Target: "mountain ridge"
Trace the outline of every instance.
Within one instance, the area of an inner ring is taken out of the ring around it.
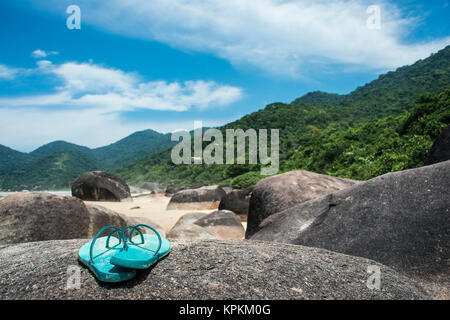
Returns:
[[[273,103],[260,110],[248,114],[237,120],[220,127],[222,131],[228,128],[249,130],[249,128],[280,129],[280,157],[283,161],[281,170],[300,168],[319,171],[328,174],[347,174],[340,170],[329,168],[325,163],[320,167],[315,167],[305,158],[300,159],[295,157],[302,146],[309,146],[313,155],[319,153],[310,142],[326,135],[339,139],[343,139],[336,132],[345,136],[361,129],[364,124],[384,119],[379,126],[370,130],[388,130],[391,136],[397,134],[385,126],[391,121],[396,127],[416,104],[417,99],[424,94],[435,94],[434,101],[447,101],[443,98],[439,100],[436,95],[450,87],[450,45],[438,52],[409,66],[405,66],[381,75],[376,80],[357,88],[347,95],[331,94],[319,91],[311,92],[289,103]],[[241,175],[241,181],[256,181],[261,178],[257,173],[260,165],[229,165],[218,168],[213,166],[183,166],[175,167],[170,160],[170,147],[176,143],[170,140],[170,134],[163,134],[149,129],[134,133],[107,146],[91,149],[62,141],[55,141],[34,150],[37,154],[45,154],[52,150],[64,153],[69,153],[69,157],[84,159],[82,154],[89,153],[98,165],[96,169],[111,170],[130,182],[137,183],[145,181],[170,182],[182,184],[199,182],[208,183],[230,183]],[[21,166],[27,164],[27,160],[23,153],[4,147],[0,152],[5,152],[6,165],[0,161],[0,169],[11,164],[12,159],[16,156]],[[322,156],[332,163],[342,150],[340,146],[323,139],[323,149],[328,149]],[[425,150],[431,136],[427,132],[427,136],[418,142]],[[446,122],[446,114],[434,122],[440,129]],[[0,170],[0,188],[6,187]],[[382,170],[393,170],[392,166],[385,164]],[[405,166],[419,164],[419,160]],[[39,170],[30,165],[28,170]],[[386,119],[394,116],[399,116],[394,120]],[[86,165],[92,163],[85,159]],[[33,181],[28,182],[33,185]]]

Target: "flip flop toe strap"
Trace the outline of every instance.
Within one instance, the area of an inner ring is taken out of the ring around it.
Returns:
[[[139,233],[140,235],[141,241],[142,242],[138,244],[143,244],[144,242],[144,237],[142,233],[139,229],[141,227],[147,228],[153,231],[156,235],[158,239],[158,244],[157,248],[154,253],[155,257],[158,253],[160,249],[162,244],[162,240],[158,232],[153,227],[143,224],[139,224],[135,226],[129,226],[123,229],[122,232],[122,237],[124,240],[124,249],[125,249],[127,241],[127,236],[125,232],[126,230],[131,229],[129,241],[130,242],[137,245],[137,243],[134,243],[132,240],[133,235],[135,231]]]
[[[92,241],[90,247],[90,258],[89,262],[92,264],[96,264],[95,263],[93,259],[93,252],[94,244],[101,234],[105,231],[110,229],[114,229],[113,230],[108,236],[106,243],[106,247],[109,248],[109,244],[110,238],[113,234],[117,233],[118,234],[119,244],[122,242],[122,230],[118,229],[117,227],[111,226],[107,226],[103,228],[96,234],[96,235]]]

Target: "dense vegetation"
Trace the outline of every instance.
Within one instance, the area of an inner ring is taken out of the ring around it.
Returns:
[[[75,151],[58,152],[25,164],[15,166],[15,167],[1,176],[1,185],[6,186],[5,188],[18,189],[30,189],[34,186],[44,186],[49,189],[69,189],[72,183],[82,174],[87,171],[97,170],[98,166],[89,156],[82,152],[74,150]],[[29,182],[33,182],[31,186]]]
[[[423,166],[432,143],[441,131],[450,124],[450,89],[438,95],[427,94],[417,100],[417,106],[404,116],[391,116],[356,127],[343,130],[336,129],[332,124],[322,131],[313,127],[301,146],[291,153],[287,160],[283,163],[282,170],[286,171],[298,168],[304,168],[311,171],[342,177],[365,180],[385,173]]]
[[[398,116],[390,116],[348,128],[346,120],[339,123],[331,121],[326,122],[332,114],[322,114],[323,110],[314,106],[302,105],[284,110],[290,112],[286,118],[290,119],[300,113],[301,125],[308,129],[299,132],[298,127],[292,128],[279,118],[268,117],[270,123],[289,130],[289,134],[283,136],[281,140],[281,155],[280,172],[302,169],[325,174],[361,180],[365,180],[389,172],[422,166],[434,140],[443,129],[450,124],[450,89],[438,95],[426,94],[417,100],[416,107],[406,114]],[[115,172],[130,183],[139,184],[145,181],[156,181],[166,184],[173,183],[187,186],[196,183],[213,183],[228,184],[236,188],[243,188],[254,184],[261,178],[259,165],[174,165],[170,158],[170,150],[151,157],[144,158]],[[266,109],[258,114],[266,120]],[[317,125],[306,125],[313,122]],[[257,118],[252,123],[259,122]]]
[[[30,153],[22,153],[0,145],[0,189],[10,190],[39,188],[52,189],[68,188],[73,181],[81,174],[87,171],[98,170],[109,170],[117,168],[146,156],[152,155],[167,149],[173,145],[168,134],[162,134],[152,130],[144,130],[133,134],[108,146],[92,149],[63,141],[55,141],[42,146]]]
[[[450,86],[450,46],[446,48],[428,58],[380,76],[379,78],[347,95],[339,95],[320,92],[309,93],[290,104],[274,103],[263,109],[246,116],[221,128],[222,132],[229,128],[246,130],[250,128],[280,129],[280,145],[281,171],[301,169],[356,179],[366,179],[389,172],[423,165],[424,158],[439,130],[448,123],[446,111],[448,107],[448,92],[437,95]],[[196,183],[217,183],[230,184],[235,187],[244,187],[253,184],[261,178],[258,165],[173,165],[170,159],[170,150],[160,154],[142,159],[115,172],[131,183],[139,184],[145,181],[157,181],[165,184],[174,183],[184,185],[190,185]],[[420,110],[428,110],[419,117]]]
[[[219,128],[225,134],[225,129],[280,129],[280,172],[299,169],[356,179],[368,179],[388,172],[421,166],[435,138],[442,128],[449,124],[449,95],[450,81],[450,46],[428,58],[386,74],[347,95],[330,94],[321,92],[312,92],[289,104],[279,103],[270,104],[265,108]],[[0,148],[0,188],[21,188],[25,186],[57,187],[64,185],[80,172],[94,169],[111,170],[132,184],[138,185],[147,181],[188,186],[196,183],[227,184],[237,187],[246,187],[254,184],[261,178],[259,165],[174,165],[170,158],[172,142],[169,135],[163,135],[147,129],[132,135],[112,145],[92,150],[63,142],[55,142],[40,148],[28,156],[7,148]],[[53,156],[60,159],[64,154],[65,161],[56,161]],[[46,174],[46,178],[41,178],[40,173]]]

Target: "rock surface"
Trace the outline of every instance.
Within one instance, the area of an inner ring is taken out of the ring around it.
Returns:
[[[425,163],[427,165],[429,165],[445,161],[450,160],[450,126],[447,126],[443,131],[436,139],[432,146]]]
[[[333,177],[301,170],[295,170],[286,173],[269,177],[261,180],[254,186],[250,200],[249,206],[246,236],[248,238],[258,231],[259,224],[266,218],[273,214],[284,210],[306,201],[352,186],[358,181]]]
[[[111,210],[101,206],[92,204],[85,204],[90,214],[89,235],[90,238],[93,238],[103,227],[111,225],[121,229],[130,224],[126,217],[119,214]]]
[[[165,195],[168,196],[172,196],[176,193],[185,189],[187,188],[183,187],[179,187],[175,185],[172,184],[168,186],[167,187],[165,191]]]
[[[126,182],[110,173],[98,171],[91,172],[87,172],[77,179],[72,185],[72,195],[83,200],[92,201],[132,201],[130,189]]]
[[[135,279],[116,284],[99,283],[87,268],[77,262],[77,250],[88,240],[64,240],[21,244],[9,246],[0,246],[0,299],[180,299],[424,299],[428,298],[421,287],[411,280],[384,266],[367,259],[348,256],[319,249],[282,244],[242,240],[228,241],[172,241],[171,253],[148,270],[139,270]],[[369,265],[376,265],[380,267],[382,276],[380,289],[369,289],[366,284],[370,275],[366,272]],[[68,287],[78,269],[80,277],[80,289]]]
[[[215,234],[198,225],[194,224],[194,222],[208,215],[204,213],[193,212],[195,213],[188,213],[182,216],[172,228],[167,235],[168,239],[187,239],[191,240],[198,239],[218,239],[219,237]]]
[[[233,212],[226,210],[217,210],[195,221],[194,224],[204,228],[209,231],[213,233],[218,235],[222,239],[240,239],[244,238],[245,234],[245,230],[238,217]]]
[[[206,186],[201,188],[193,189],[188,189],[180,191],[173,195],[167,207],[167,210],[200,210],[217,209],[219,205],[221,200],[226,194],[222,188],[218,186]]]
[[[90,236],[90,227],[91,221],[90,214],[84,203],[79,199],[72,197],[63,197],[50,194],[38,193],[16,193],[7,197],[0,202],[0,244],[5,244],[48,240],[63,239],[86,238]]]
[[[219,205],[219,210],[229,210],[237,214],[244,215],[248,214],[250,198],[251,194],[251,188],[247,189],[240,189],[230,190],[222,199]]]
[[[435,278],[437,284],[444,282],[447,287],[449,282],[450,230],[450,160],[430,166],[387,174],[338,192],[306,202],[267,218],[260,226],[261,230],[250,239],[276,241],[322,248],[355,256],[370,258],[400,271],[421,279]]]

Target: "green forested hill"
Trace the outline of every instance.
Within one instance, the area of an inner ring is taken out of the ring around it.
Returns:
[[[448,124],[447,116],[433,122],[437,129],[433,132],[417,129],[413,135],[398,131],[403,122],[413,111],[407,112],[415,107],[426,108],[425,99],[430,99],[441,106],[440,112],[448,108],[448,93],[439,94],[450,87],[450,46],[428,58],[380,76],[377,80],[357,89],[348,95],[344,96],[315,92],[298,99],[290,104],[276,103],[268,105],[266,108],[250,114],[221,128],[224,132],[225,128],[258,129],[280,129],[280,146],[281,170],[286,171],[300,168],[312,171],[357,179],[367,179],[387,172],[415,167],[423,164],[423,156],[428,150],[437,130]],[[116,171],[122,178],[132,183],[150,181],[188,185],[199,182],[206,183],[226,183],[241,186],[249,185],[260,179],[259,166],[241,165],[172,165],[169,150],[160,154],[143,158]],[[435,95],[419,100],[415,101],[427,92]],[[363,147],[365,142],[371,146]],[[368,134],[364,141],[363,134]]]
[[[297,127],[278,123],[279,119],[268,116],[269,122],[291,130],[281,137],[280,173],[296,169],[302,169],[325,174],[355,179],[364,180],[389,172],[422,166],[434,140],[444,127],[450,125],[450,89],[438,95],[427,94],[418,99],[413,109],[402,115],[395,115],[349,127],[346,121],[337,122],[327,121],[334,118],[333,114],[323,114],[323,109],[307,105],[298,105],[302,108],[288,107],[278,115],[284,114],[288,120],[300,112],[303,122],[299,123],[306,128],[302,133]],[[162,153],[142,159],[114,172],[130,183],[140,184],[145,181],[157,181],[164,184],[173,183],[186,186],[196,183],[211,183],[228,184],[238,188],[251,186],[264,177],[259,174],[260,165],[174,165],[170,158],[170,149]],[[266,108],[258,116],[254,115],[253,124],[261,123],[259,116],[265,118]],[[225,127],[240,127],[238,122]],[[306,125],[313,122],[317,125]],[[275,110],[280,110],[278,105]]]
[[[142,131],[136,132],[114,143],[104,147],[97,148],[92,150],[92,154],[96,161],[100,164],[103,169],[111,169],[120,167],[127,163],[135,161],[145,156],[152,155],[167,149],[174,144],[170,139],[170,134],[162,134],[149,129]]]
[[[145,130],[133,134],[108,146],[92,149],[63,141],[55,141],[40,147],[30,153],[22,153],[0,145],[0,189],[31,189],[35,187],[46,189],[51,188],[66,188],[81,174],[87,171],[98,170],[108,170],[120,167],[130,162],[136,161],[142,157],[157,153],[168,148],[174,143],[170,141],[170,135],[158,133],[152,130]]]
[[[53,154],[58,153],[73,151],[78,151],[83,153],[87,155],[91,154],[92,150],[86,147],[63,141],[56,141],[49,143],[42,146],[33,151],[29,154],[31,159],[35,160],[40,159]]]
[[[8,170],[16,165],[26,163],[29,159],[28,154],[19,152],[8,147],[1,145],[0,146],[0,175],[4,172]]]
[[[343,95],[328,93],[319,91],[316,91],[308,93],[307,94],[293,101],[292,104],[302,104],[302,103],[320,106],[331,105],[337,104],[341,102],[345,99],[345,96]]]
[[[313,92],[295,100],[292,104],[306,103],[318,105],[322,106],[327,105],[334,105],[339,106],[341,110],[350,111],[354,116],[360,120],[369,120],[395,114],[400,114],[414,106],[414,101],[423,94],[428,93],[434,93],[436,94],[449,87],[450,81],[450,46],[447,47],[425,59],[417,61],[414,65],[401,67],[396,70],[381,75],[375,80],[361,87],[359,87],[348,95],[340,95],[321,92]]]
[[[93,161],[91,157],[80,151],[72,150],[73,151],[60,152],[41,157],[33,161],[17,166],[5,173],[0,178],[0,185],[5,189],[31,189],[35,186],[43,186],[50,189],[68,189],[73,181],[74,181],[84,172],[98,169],[97,164]]]
[[[312,130],[301,146],[288,155],[288,159],[283,162],[282,170],[287,171],[298,168],[307,168],[308,170],[342,177],[364,180],[390,172],[423,166],[433,142],[442,130],[450,124],[450,90],[447,90],[438,95],[426,94],[417,100],[416,107],[406,114],[399,116],[390,116],[342,131],[331,125],[324,130]]]

